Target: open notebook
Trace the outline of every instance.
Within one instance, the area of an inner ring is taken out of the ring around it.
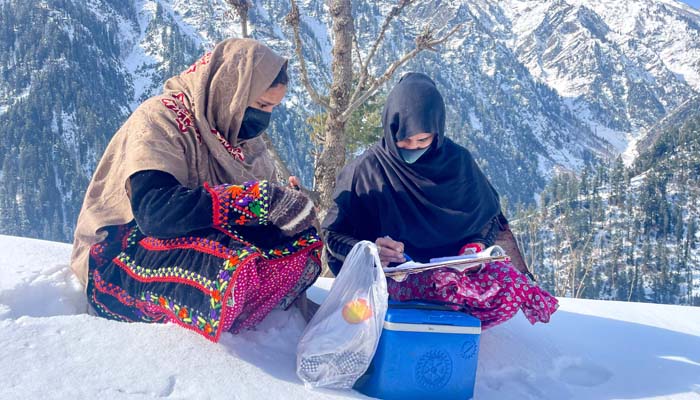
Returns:
[[[451,257],[434,258],[427,263],[422,263],[414,261],[408,261],[396,266],[384,268],[385,275],[391,277],[396,280],[401,281],[405,279],[407,275],[437,268],[451,268],[460,271],[479,268],[485,263],[505,260],[508,258],[504,251],[500,246],[494,245],[478,253]]]

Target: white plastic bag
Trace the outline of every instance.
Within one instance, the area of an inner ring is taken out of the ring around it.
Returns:
[[[366,371],[369,366],[378,344],[388,306],[388,297],[385,277],[375,244],[368,241],[361,241],[355,245],[344,261],[342,269],[336,278],[327,297],[305,329],[297,348],[297,374],[307,388],[325,388],[350,389],[354,384]]]

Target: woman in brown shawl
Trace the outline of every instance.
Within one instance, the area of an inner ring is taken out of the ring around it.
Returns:
[[[288,307],[320,274],[318,254],[321,243],[312,225],[315,219],[312,202],[302,193],[271,182],[275,172],[259,134],[267,127],[272,109],[280,102],[287,88],[286,60],[258,42],[247,39],[231,39],[220,43],[183,73],[168,80],[161,95],[149,99],[136,109],[110,142],[89,185],[77,224],[71,267],[86,287],[89,304],[99,316],[120,321],[173,322],[217,342],[223,331],[236,331],[254,326],[274,307]]]

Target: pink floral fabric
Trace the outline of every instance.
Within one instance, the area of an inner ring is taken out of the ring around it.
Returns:
[[[223,317],[224,330],[236,333],[244,329],[252,328],[265,318],[274,307],[285,309],[290,306],[295,299],[315,281],[321,271],[320,263],[315,252],[315,247],[308,250],[282,258],[268,260],[258,259],[240,268],[237,272],[232,296],[229,301],[229,306]]]
[[[479,272],[469,271],[461,272],[447,268],[443,268],[410,275],[403,283],[388,278],[388,291],[391,299],[400,301],[419,300],[442,303],[450,306],[456,310],[462,310],[481,320],[483,329],[487,329],[502,323],[513,317],[520,308],[531,323],[542,322],[546,323],[559,306],[556,298],[538,286],[509,263],[495,262],[485,265]]]

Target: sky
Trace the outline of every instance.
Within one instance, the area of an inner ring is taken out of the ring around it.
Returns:
[[[693,7],[700,9],[700,0],[682,0],[686,3],[692,6]]]

